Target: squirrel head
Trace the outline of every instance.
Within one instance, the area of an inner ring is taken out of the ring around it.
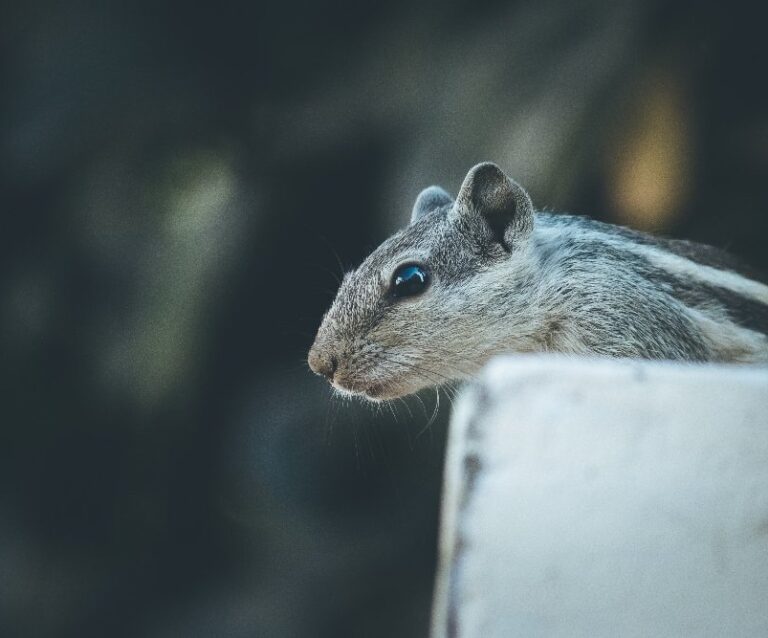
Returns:
[[[342,393],[359,395],[372,400],[387,400],[410,394],[426,386],[440,386],[474,374],[494,352],[492,336],[495,323],[502,320],[500,295],[515,294],[509,278],[516,270],[523,274],[534,221],[532,204],[527,192],[492,163],[482,163],[470,169],[455,200],[443,189],[434,185],[421,192],[414,203],[410,225],[383,242],[357,269],[345,275],[333,304],[325,315],[307,359],[312,370],[325,377]]]

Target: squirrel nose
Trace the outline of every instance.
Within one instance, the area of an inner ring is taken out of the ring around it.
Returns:
[[[308,362],[312,371],[319,375],[325,376],[330,381],[332,381],[338,366],[338,361],[335,356],[320,352],[316,349],[312,348],[309,353]]]

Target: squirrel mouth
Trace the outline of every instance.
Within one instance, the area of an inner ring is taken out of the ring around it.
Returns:
[[[364,394],[370,399],[377,400],[381,400],[385,394],[385,390],[383,385],[379,384],[374,384],[369,386],[365,389]]]
[[[336,380],[333,380],[332,385],[336,391],[345,396],[355,396],[377,402],[384,400],[388,398],[392,398],[388,392],[385,384],[375,383],[363,386],[359,386],[355,384],[343,384]]]

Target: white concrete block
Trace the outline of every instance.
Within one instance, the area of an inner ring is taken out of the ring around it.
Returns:
[[[464,391],[451,420],[441,530],[441,553],[433,620],[433,638],[697,636],[768,636],[768,368],[682,365],[631,361],[595,361],[549,357],[508,357],[491,362],[480,382]]]

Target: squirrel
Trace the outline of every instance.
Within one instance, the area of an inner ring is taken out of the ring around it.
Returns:
[[[666,239],[581,217],[535,211],[529,194],[492,162],[478,164],[467,173],[455,200],[437,185],[421,191],[414,204],[409,226],[383,242],[357,269],[345,275],[333,303],[323,319],[307,361],[312,371],[327,378],[338,391],[376,401],[388,400],[474,376],[493,355],[511,352],[558,352],[574,355],[675,360],[687,362],[768,363],[768,284],[725,251],[688,241]]]

